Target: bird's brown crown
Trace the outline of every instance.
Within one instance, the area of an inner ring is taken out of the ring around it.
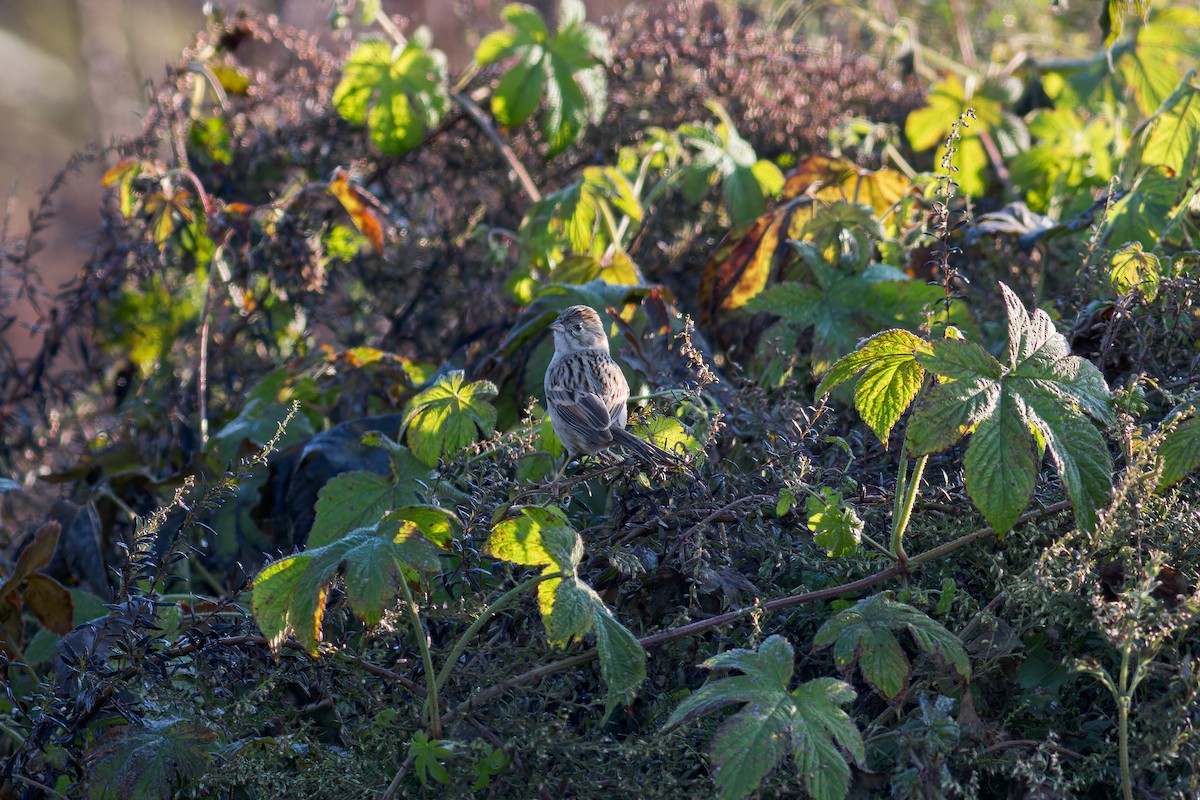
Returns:
[[[556,332],[556,343],[561,336],[571,349],[602,347],[606,349],[608,344],[603,325],[597,312],[589,306],[577,305],[563,310],[550,328]]]

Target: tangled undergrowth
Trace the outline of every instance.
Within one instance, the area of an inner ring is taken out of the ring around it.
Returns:
[[[898,29],[833,3],[858,56],[766,3],[731,9],[691,0],[594,24],[569,0],[552,27],[532,8],[511,5],[458,76],[422,30],[343,2],[338,53],[266,16],[215,18],[156,90],[141,138],[80,157],[52,186],[27,235],[3,235],[4,325],[23,301],[41,311],[34,358],[2,351],[0,516],[10,539],[0,592],[4,797],[666,797],[680,794],[840,797],[1190,797],[1200,791],[1193,619],[1200,610],[1195,417],[1200,86],[1188,71],[1200,15],[1156,4],[1150,27],[1115,32],[1092,60],[955,63],[911,37],[895,64]],[[562,452],[539,400],[555,314],[578,302],[600,309],[638,402],[631,429],[679,455],[681,467],[655,471],[619,456],[588,458],[556,478]],[[39,241],[51,224],[53,193],[72,170],[97,159],[110,165],[102,224],[76,279],[59,290],[38,284]]]

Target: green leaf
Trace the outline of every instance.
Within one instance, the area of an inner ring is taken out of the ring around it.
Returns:
[[[1138,242],[1151,249],[1157,244],[1167,221],[1171,219],[1173,211],[1184,189],[1183,183],[1164,168],[1154,167],[1141,174],[1129,191],[1109,208],[1102,227],[1101,240],[1114,243]]]
[[[440,570],[439,546],[424,535],[423,529],[437,537],[448,522],[444,511],[430,507],[410,507],[388,514],[374,526],[358,528],[327,544],[268,565],[255,578],[252,597],[255,618],[273,650],[278,651],[285,637],[291,632],[312,656],[317,654],[329,584],[341,568],[345,568],[345,588],[353,613],[369,625],[377,624],[399,588],[399,581],[408,579],[406,573],[416,572],[435,573]]]
[[[548,76],[542,60],[542,54],[538,48],[531,48],[530,54],[515,65],[502,77],[492,97],[491,108],[496,120],[503,126],[509,128],[521,125],[533,114],[540,102]]]
[[[719,182],[722,188],[722,199],[735,227],[748,223],[765,213],[767,198],[777,196],[783,188],[784,176],[777,166],[767,161],[758,159],[752,147],[737,131],[726,109],[714,99],[705,104],[720,121],[716,127],[696,124],[682,126],[677,130],[683,141],[694,153],[680,178],[685,184],[685,196],[692,202],[698,202],[710,186]]]
[[[946,140],[952,126],[968,108],[974,109],[976,118],[959,127],[960,140],[953,144],[957,151],[953,158],[954,179],[966,194],[979,197],[987,189],[988,156],[980,138],[980,130],[986,130],[996,139],[1005,126],[1020,124],[1004,112],[1004,105],[1008,100],[1006,89],[1000,81],[986,81],[978,85],[972,83],[965,86],[956,75],[951,74],[927,94],[927,105],[910,113],[905,124],[905,133],[915,150],[922,151],[938,145],[935,161],[939,173],[945,172],[941,166]]]
[[[860,414],[884,444],[891,430],[917,394],[924,378],[924,371],[915,357],[918,353],[929,352],[930,343],[905,330],[894,329],[881,332],[862,341],[857,349],[836,362],[818,385],[816,395],[821,397],[833,391],[837,386],[859,374],[864,373],[856,388],[855,403]]]
[[[413,759],[414,771],[422,787],[429,788],[432,783],[448,786],[450,779],[449,772],[443,764],[455,755],[446,740],[431,740],[424,731],[417,731],[410,742],[409,752]]]
[[[1160,263],[1157,255],[1143,251],[1141,242],[1131,242],[1113,254],[1109,261],[1108,277],[1111,285],[1116,292],[1123,295],[1135,289],[1147,300],[1153,300],[1157,293],[1160,274]]]
[[[833,646],[834,661],[847,677],[856,665],[861,669],[864,679],[888,699],[894,699],[906,688],[911,675],[911,665],[895,635],[896,631],[907,630],[920,649],[951,667],[964,679],[970,678],[969,660],[960,640],[941,625],[913,607],[890,600],[883,594],[877,594],[858,602],[829,620],[819,629],[814,640],[814,650]]]
[[[1055,209],[1057,218],[1064,219],[1086,210],[1093,203],[1091,190],[1106,186],[1115,171],[1114,143],[1122,141],[1111,120],[1103,116],[1086,121],[1072,108],[1038,109],[1030,116],[1029,130],[1036,143],[1008,161],[1014,187],[1026,197],[1029,208],[1043,214]]]
[[[190,784],[204,774],[213,757],[217,735],[214,731],[199,724],[184,720],[168,718],[146,720],[136,725],[120,725],[109,727],[89,747],[82,762],[84,769],[82,797],[88,800],[158,800],[181,795]]]
[[[522,241],[534,266],[542,266],[558,260],[561,250],[598,259],[605,256],[611,245],[620,245],[613,237],[606,220],[624,215],[634,222],[641,222],[643,210],[629,180],[614,167],[586,167],[580,180],[544,198],[532,206],[522,224]],[[595,277],[610,277],[599,274]]]
[[[1165,435],[1158,453],[1161,469],[1160,490],[1173,485],[1200,467],[1200,416],[1194,416],[1180,423]]]
[[[1200,86],[1196,82],[1197,71],[1192,69],[1158,111],[1141,155],[1141,163],[1161,165],[1184,175],[1191,175],[1195,167],[1197,155],[1200,150]]]
[[[607,688],[606,705],[604,718],[605,722],[617,705],[631,702],[636,689],[646,677],[646,651],[634,635],[611,615],[597,597],[591,606],[602,677]]]
[[[561,571],[573,570],[582,558],[583,552],[582,541],[568,523],[564,514],[556,506],[521,508],[521,515],[503,521],[495,525],[483,552],[495,558],[526,566],[551,566]]]
[[[846,753],[860,766],[865,765],[865,749],[860,733],[842,707],[854,700],[854,691],[845,682],[823,677],[802,684],[789,694],[788,687],[793,673],[794,655],[791,645],[782,636],[774,635],[765,640],[757,651],[735,649],[709,659],[703,665],[710,669],[737,669],[745,674],[712,680],[681,703],[664,724],[664,731],[731,704],[743,706],[720,727],[709,748],[720,798],[742,798],[760,786],[762,779],[784,759],[789,748],[810,795],[821,800],[842,800],[849,790],[849,769]]]
[[[1082,528],[1090,530],[1094,526],[1098,509],[1106,503],[1112,487],[1112,461],[1103,439],[1087,417],[1106,423],[1112,420],[1108,387],[1098,369],[1088,361],[1070,355],[1067,340],[1056,331],[1050,317],[1040,308],[1029,314],[1014,293],[1002,282],[1000,286],[1008,314],[1007,364],[1001,364],[976,345],[951,338],[933,343],[931,352],[916,355],[917,363],[942,378],[915,406],[905,442],[911,455],[917,456],[946,449],[973,430],[964,461],[967,492],[999,536],[1006,534],[1026,507],[1034,489],[1041,455],[1039,441],[1049,450]]]
[[[615,619],[595,591],[578,577],[577,568],[584,554],[582,539],[569,525],[562,511],[553,506],[521,508],[521,515],[496,523],[485,547],[484,554],[525,566],[542,567],[543,580],[537,586],[538,599],[548,642],[553,647],[563,647],[595,630],[602,675],[608,688],[605,719],[619,703],[628,702],[637,686],[645,677],[645,651],[635,637]]]
[[[828,556],[838,558],[853,554],[857,549],[860,542],[864,524],[853,507],[843,501],[841,493],[827,488],[821,488],[819,496],[809,495],[806,504],[808,516],[808,528],[815,533],[815,542],[825,550]]]
[[[671,453],[679,454],[698,453],[702,451],[702,445],[684,426],[681,421],[673,417],[663,416],[655,416],[646,423],[634,426],[630,431],[652,442],[661,448]]]
[[[501,126],[510,127],[520,125],[530,118],[544,96],[546,105],[539,124],[552,157],[576,141],[586,124],[599,122],[605,109],[607,89],[604,67],[610,60],[610,44],[603,30],[586,22],[585,13],[580,11],[573,0],[564,0],[560,9],[558,30],[552,37],[537,9],[523,4],[511,4],[502,11],[508,28],[485,37],[475,54],[475,62],[482,67],[510,57],[518,59],[499,81],[491,103],[492,112]]]
[[[376,524],[387,511],[418,502],[421,498],[422,483],[430,478],[431,472],[426,466],[411,455],[406,453],[401,474],[385,476],[370,472],[358,471],[343,473],[333,478],[321,488],[315,508],[315,517],[308,541],[309,547],[320,547],[333,541],[353,529]]]
[[[344,69],[342,79],[334,92],[333,103],[339,114],[351,124],[368,126],[372,143],[385,155],[402,156],[422,143],[427,129],[440,121],[449,104],[445,54],[428,46],[428,33],[420,28],[405,45],[394,49],[388,43],[378,40],[364,41],[356,47]]]
[[[487,380],[464,384],[464,373],[459,369],[443,375],[434,386],[414,397],[408,405],[403,423],[410,449],[417,458],[431,466],[437,465],[438,460],[476,441],[479,436],[490,434],[494,429],[496,418],[495,408],[487,402],[498,394],[495,385]]]

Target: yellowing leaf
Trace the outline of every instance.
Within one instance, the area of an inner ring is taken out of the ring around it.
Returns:
[[[334,179],[329,183],[328,191],[339,200],[356,227],[371,243],[376,253],[382,254],[384,246],[383,229],[375,210],[378,205],[378,201],[358,186],[351,184],[345,171],[339,167],[335,170]]]
[[[789,173],[782,190],[785,200],[806,195],[832,202],[839,201],[864,204],[872,208],[876,215],[882,217],[905,195],[912,191],[912,182],[900,172],[886,167],[873,171],[862,169],[847,159],[835,159],[823,156],[807,156]]]
[[[1140,242],[1132,242],[1114,253],[1110,260],[1108,274],[1110,283],[1119,294],[1125,294],[1135,289],[1147,300],[1153,300],[1157,293],[1160,274],[1160,263],[1157,255],[1144,251]]]

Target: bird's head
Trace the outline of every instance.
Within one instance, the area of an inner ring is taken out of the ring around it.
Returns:
[[[562,311],[554,322],[549,326],[554,336],[556,350],[560,352],[569,352],[577,350],[601,348],[607,351],[609,347],[608,340],[599,316],[595,310],[585,305],[576,305]]]

